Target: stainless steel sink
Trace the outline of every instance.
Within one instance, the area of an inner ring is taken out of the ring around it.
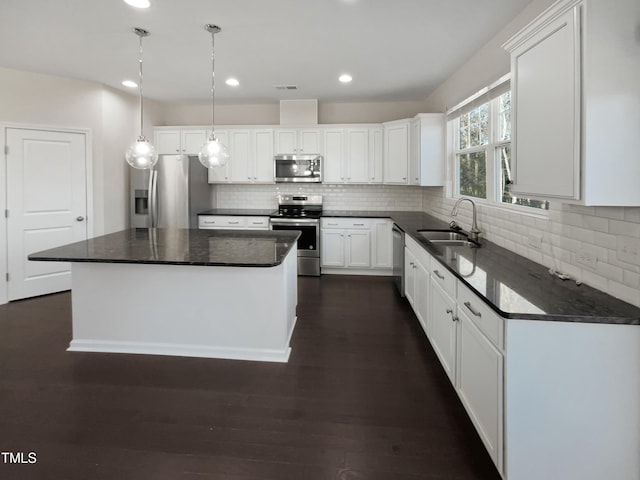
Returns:
[[[479,244],[470,240],[466,234],[459,232],[447,230],[421,230],[416,232],[424,239],[434,244],[443,245],[458,246],[477,247]]]

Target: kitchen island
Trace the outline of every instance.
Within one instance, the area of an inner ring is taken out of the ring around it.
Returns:
[[[72,262],[72,286],[73,337],[68,351],[150,354],[286,362],[290,353],[289,341],[296,322],[297,288],[296,247],[298,232],[197,230],[191,229],[130,229],[28,255],[30,260]]]

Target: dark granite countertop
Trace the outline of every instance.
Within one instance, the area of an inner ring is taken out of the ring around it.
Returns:
[[[296,243],[299,236],[299,232],[283,231],[168,229],[130,229],[31,254],[29,260],[110,263],[159,264],[214,266],[243,267],[272,267],[281,264]]]
[[[423,239],[417,232],[424,229],[449,229],[447,223],[421,212],[389,212],[395,224],[425,248],[431,255],[455,274],[457,278],[478,294],[494,311],[506,318],[565,321],[570,322],[626,324],[640,325],[640,308],[634,306],[584,284],[578,286],[574,280],[562,280],[549,274],[548,268],[492,243],[481,239],[481,248],[438,246]]]
[[[235,216],[268,216],[273,213],[276,209],[228,209],[216,208],[197,213],[200,215]]]

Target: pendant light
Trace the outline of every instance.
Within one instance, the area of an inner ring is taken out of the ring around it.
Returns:
[[[211,132],[206,143],[202,147],[199,153],[199,161],[207,168],[217,167],[225,165],[229,157],[229,153],[227,148],[215,135],[215,62],[215,34],[220,32],[221,28],[212,24],[205,25],[206,30],[211,33],[212,45],[211,65],[212,65],[211,89],[212,103],[212,123]]]
[[[158,160],[158,155],[155,148],[143,135],[143,77],[142,68],[143,64],[142,53],[143,52],[142,45],[143,37],[149,36],[149,32],[140,28],[134,28],[133,31],[139,38],[139,91],[140,113],[140,135],[137,140],[127,150],[125,154],[125,158],[128,164],[137,169],[152,169]]]

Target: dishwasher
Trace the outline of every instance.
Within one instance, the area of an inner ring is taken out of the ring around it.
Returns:
[[[392,229],[393,251],[393,265],[392,274],[397,288],[402,298],[405,296],[404,291],[404,238],[405,232],[394,223]]]

